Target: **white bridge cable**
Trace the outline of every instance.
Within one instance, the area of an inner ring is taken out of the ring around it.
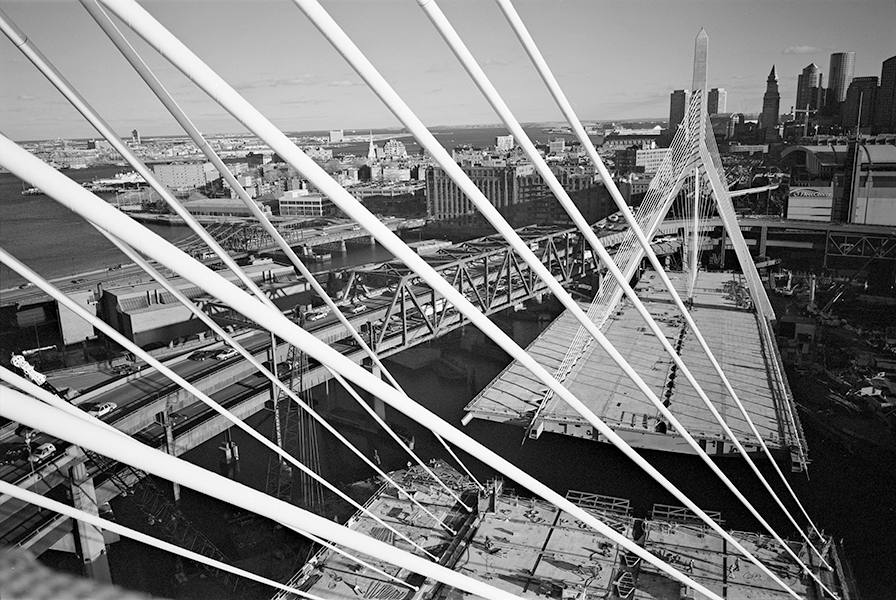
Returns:
[[[669,279],[638,222],[643,215],[639,212],[637,221],[632,215],[613,180],[569,102],[512,4],[510,0],[496,0],[514,30],[561,110],[598,171],[604,184],[611,194],[654,269],[659,274],[673,301],[678,307],[701,346],[762,448],[768,459],[819,539],[823,538],[779,467],[752,420],[695,323],[692,316]],[[797,530],[801,532],[803,528],[799,526],[737,440],[733,438],[733,442]],[[810,545],[828,568],[827,563],[810,541]],[[707,135],[710,144],[714,146],[714,137]],[[674,137],[681,139],[681,130]]]
[[[271,310],[245,292],[67,178],[0,134],[0,164],[25,181],[39,182],[47,194],[86,219],[98,223],[139,250],[226,303],[233,308],[320,361],[341,372],[345,377],[426,427],[438,431],[445,439],[594,529],[675,579],[715,600],[722,600],[719,596],[677,569],[644,549],[508,461],[466,435],[296,325],[278,311]],[[559,392],[574,398],[520,348],[437,274],[409,248],[393,244],[389,236],[381,235],[406,262],[426,274],[427,281],[457,306],[473,321],[491,332],[497,344],[519,360],[525,361],[546,384],[556,386]],[[608,437],[616,443],[644,469],[659,481],[665,481],[662,475],[628,446],[611,430],[599,422],[595,426],[604,428]],[[380,226],[388,235],[394,235],[371,215],[364,224],[381,234]],[[12,419],[29,424],[40,420],[20,414],[8,416]],[[361,549],[364,553],[382,558],[373,547]],[[277,520],[283,520],[262,511],[260,506],[254,511]],[[242,501],[233,501],[222,495],[216,496],[243,507]],[[414,571],[426,575],[430,572],[414,567]],[[278,144],[288,156],[288,145]],[[718,532],[722,529],[713,521],[713,530]],[[58,435],[57,430],[46,427],[46,431]],[[193,483],[183,482],[187,486],[197,489]],[[158,472],[153,468],[145,468],[150,472]],[[80,445],[91,446],[75,440]]]
[[[278,378],[209,316],[179,291],[145,260],[128,246],[110,234],[97,227],[98,231],[104,235],[124,253],[131,260],[137,264],[170,293],[195,316],[222,338],[255,368],[282,392],[315,420],[387,482],[409,498],[411,502],[442,526],[451,529],[421,504],[408,492],[339,432],[323,417]],[[351,392],[344,380],[338,378],[340,382]],[[433,479],[439,479],[433,474]]]
[[[285,255],[356,341],[396,388],[401,389],[395,378],[336,305],[266,215],[249,196],[243,187],[160,81],[96,0],[80,0],[84,7],[138,74],[218,171],[259,223]],[[465,465],[438,434],[434,435],[459,465],[480,488],[484,489]],[[408,453],[419,465],[428,470],[424,462],[408,448]],[[383,423],[388,433],[393,434],[390,425]],[[430,475],[439,482],[438,476],[430,471]]]
[[[41,427],[44,432],[77,445],[108,456],[113,459],[260,515],[287,526],[310,531],[313,535],[335,541],[344,546],[483,598],[491,600],[518,600],[518,596],[509,593],[373,538],[340,525],[324,517],[285,502],[180,459],[150,448],[131,438],[127,438],[62,412],[18,391],[3,387],[5,396],[10,400],[0,403],[0,416],[34,427]],[[264,306],[254,301],[260,312],[266,312]],[[709,594],[713,598],[720,598],[714,594]]]
[[[488,79],[439,8],[435,0],[420,0],[420,4],[430,19],[518,142],[568,214],[603,262],[672,360],[685,376],[705,405],[722,421],[712,402],[659,327],[594,233],[592,229],[576,207]],[[682,436],[694,451],[751,513],[808,574],[814,575],[729,478],[723,472],[659,398],[654,395],[649,398],[652,403]],[[589,320],[590,332],[603,348],[610,344]],[[700,177],[694,177],[694,201],[700,202]],[[783,582],[779,581],[784,589],[790,590]],[[734,433],[727,429],[728,434],[734,438]],[[691,203],[686,201],[685,206],[690,207]],[[694,210],[695,217],[700,213]]]
[[[0,365],[0,380],[66,413],[98,426],[127,438],[131,437],[105,422],[87,413],[45,389]],[[341,549],[327,541],[299,528],[292,527],[293,530],[316,543],[374,571],[400,585],[412,588],[417,591],[416,587],[392,575]],[[0,504],[6,501],[6,497],[0,493]]]
[[[248,128],[257,135],[290,164],[301,172],[339,207],[366,228],[376,239],[450,301],[494,340],[504,342],[505,350],[518,359],[549,386],[554,386],[557,392],[601,433],[649,473],[678,499],[779,584],[787,588],[779,579],[691,500],[648,463],[610,428],[553,378],[487,318],[480,314],[465,297],[454,289],[317,165],[291,143],[285,136],[141,7],[127,0],[104,2],[106,6]],[[294,1],[356,70],[462,189],[472,201],[548,286],[587,326],[594,327],[575,302],[458,166],[349,39],[317,2]],[[604,348],[647,397],[655,396],[640,377],[613,347]]]
[[[91,525],[97,528],[106,530],[158,549],[172,553],[182,557],[271,587],[295,595],[312,600],[324,600],[319,597],[250,572],[148,535],[100,517],[6,482],[0,481],[0,493],[7,494],[23,501]],[[0,386],[4,393],[14,392],[9,388]],[[9,402],[16,401],[13,397]]]
[[[218,413],[267,448],[275,452],[282,458],[323,485],[338,496],[400,537],[422,552],[435,559],[433,555],[351,498],[335,486],[269,440],[169,368],[100,319],[90,314],[86,310],[25,265],[0,248],[0,261],[31,282],[120,345],[137,356]],[[242,347],[237,345],[239,352]]]
[[[346,390],[359,406],[363,408],[373,420],[385,430],[401,448],[412,456],[416,456],[413,452],[407,445],[391,428],[387,427],[382,418],[362,399],[354,388],[336,371],[329,367],[326,367],[333,376]],[[439,478],[432,471],[426,464],[421,462],[420,465],[428,475],[438,482],[449,495],[468,512],[472,512],[472,508],[465,503],[455,491],[451,489]],[[456,531],[426,511],[432,517],[444,528],[453,535],[456,535]]]
[[[659,170],[652,180],[637,215],[637,223],[648,239],[652,239],[668,211],[679,195],[689,169],[684,164],[690,165],[694,160],[688,141],[693,134],[688,127],[680,127],[674,136],[670,151],[661,163]],[[628,278],[633,277],[641,262],[641,257],[637,243],[631,232],[626,231],[614,260]],[[601,284],[596,301],[601,304],[601,312],[597,322],[602,327],[621,297],[621,290],[614,279],[605,279]],[[699,108],[691,104],[688,109],[691,114]],[[605,182],[605,186],[609,189],[609,185]]]
[[[180,203],[123,141],[53,65],[0,8],[0,28],[13,43],[84,117],[146,181],[197,236],[207,244],[243,284],[249,289],[261,294],[257,286],[233,260],[229,255]]]

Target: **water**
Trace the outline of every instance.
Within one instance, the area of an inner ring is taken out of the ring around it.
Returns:
[[[479,148],[494,147],[497,136],[509,135],[505,126],[484,126],[482,127],[447,127],[433,128],[431,132],[439,143],[450,152],[453,147],[468,145]],[[536,126],[523,126],[523,130],[533,143],[547,144],[550,138],[563,137],[568,142],[574,140],[575,136],[571,134],[559,134],[547,133],[544,127]],[[419,153],[422,148],[412,136],[408,135],[402,130],[371,130],[374,135],[392,134],[399,141],[405,144],[408,154],[414,155]],[[341,143],[333,147],[334,154],[350,154],[366,157],[369,149],[369,141]],[[358,130],[354,131],[346,130],[344,135],[367,135],[367,131]],[[321,135],[325,136],[328,132],[310,132],[311,135]],[[377,139],[375,143],[381,147],[385,141]]]
[[[121,253],[86,221],[46,195],[22,196],[23,183],[11,173],[0,173],[0,204],[3,216],[0,231],[0,245],[9,253],[46,278],[56,278],[108,267],[128,261]],[[103,166],[63,172],[78,183],[109,176],[126,169],[115,166]],[[150,225],[149,229],[171,242],[176,242],[191,234],[186,226],[171,227]],[[4,265],[0,265],[0,290],[23,283],[27,281]]]

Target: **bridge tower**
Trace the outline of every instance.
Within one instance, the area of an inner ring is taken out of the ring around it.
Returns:
[[[738,223],[707,109],[708,36],[702,28],[695,41],[692,93],[684,118],[674,135],[670,149],[653,179],[637,214],[637,220],[649,240],[655,235],[668,213],[676,213],[677,218],[685,217],[693,226],[685,234],[688,242],[683,250],[683,264],[690,275],[688,283],[688,297],[692,296],[698,268],[701,231],[705,226],[701,221],[717,214],[723,224],[720,265],[724,266],[724,250],[729,240],[732,245],[749,289],[752,302],[761,316],[774,320],[774,313]],[[618,267],[631,279],[645,254],[630,232],[622,245],[628,250],[618,252],[616,256]],[[611,289],[598,323],[602,323],[621,299],[622,292],[615,280],[608,278],[604,281]]]

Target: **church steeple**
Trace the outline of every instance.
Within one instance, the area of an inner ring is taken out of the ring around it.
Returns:
[[[368,164],[372,164],[376,159],[376,149],[374,143],[374,139],[371,132],[369,132],[369,144],[368,157],[367,155],[368,160]]]

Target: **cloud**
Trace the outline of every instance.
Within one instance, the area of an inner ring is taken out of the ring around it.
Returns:
[[[326,103],[328,101],[321,99],[295,99],[291,98],[289,99],[284,99],[276,102],[273,104],[284,105],[294,105],[299,104],[314,105],[318,105]]]
[[[293,77],[244,83],[233,86],[238,90],[248,90],[262,88],[271,88],[287,86],[310,85],[321,83],[322,77],[317,75],[307,73]]]
[[[28,94],[21,94],[18,98],[18,100],[25,101],[32,101],[36,99],[36,97],[32,95]]]
[[[330,86],[343,87],[362,85],[361,83],[348,80],[339,80],[335,81],[331,81],[328,85]]]
[[[782,52],[784,54],[813,54],[822,52],[822,49],[817,47],[811,46],[793,46],[785,48]]]

